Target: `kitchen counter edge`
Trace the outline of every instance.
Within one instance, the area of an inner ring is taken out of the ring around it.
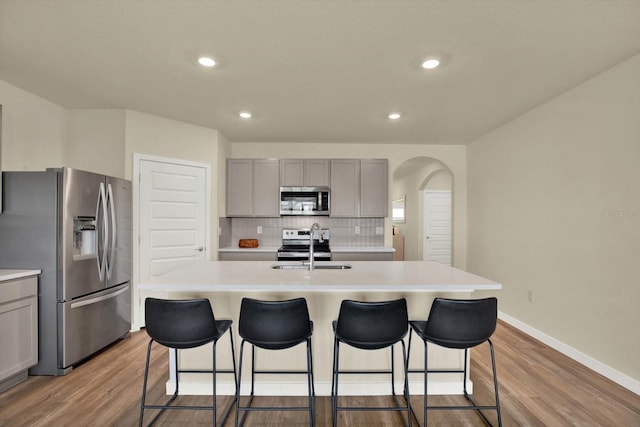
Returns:
[[[380,246],[364,246],[360,247],[356,246],[331,246],[331,252],[336,253],[347,253],[352,252],[365,253],[369,252],[374,253],[391,253],[395,252],[395,248]],[[240,253],[259,252],[276,253],[280,246],[260,246],[256,248],[240,248],[236,246],[227,246],[218,249],[219,252],[229,252]]]
[[[8,281],[32,276],[41,274],[41,270],[35,270],[13,269],[0,269],[0,282]]]

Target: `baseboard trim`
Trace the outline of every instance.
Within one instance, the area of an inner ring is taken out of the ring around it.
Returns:
[[[640,381],[620,372],[601,362],[536,329],[525,323],[500,311],[497,316],[505,322],[547,345],[592,370],[600,374],[623,387],[636,394],[640,395]]]

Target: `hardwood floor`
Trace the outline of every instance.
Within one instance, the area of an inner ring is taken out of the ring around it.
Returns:
[[[505,426],[640,426],[640,396],[630,392],[508,325],[500,322],[493,339],[496,349],[503,422]],[[64,377],[33,377],[0,395],[0,426],[137,426],[147,335],[140,330],[86,362]],[[474,350],[472,357],[472,379],[474,383],[474,396],[478,403],[491,403],[492,391],[488,346],[484,345]],[[308,426],[306,412],[261,412],[248,415],[246,426]],[[164,393],[168,372],[167,352],[159,346],[154,346],[149,398],[158,402],[166,398]],[[354,426],[403,426],[402,417],[397,413],[354,413],[340,413],[339,424]],[[212,425],[211,411],[168,411],[154,424],[160,426],[187,426]],[[429,413],[429,422],[433,425],[460,426],[483,426],[482,420],[471,411],[434,411]],[[331,426],[331,407],[329,397],[317,397],[316,426]],[[304,404],[305,399],[296,397],[262,397],[256,399],[256,404],[292,405]],[[348,397],[349,405],[391,404],[389,397]],[[464,400],[459,396],[433,396],[429,402],[447,404]],[[194,404],[209,404],[210,396],[185,396],[179,398]],[[412,403],[420,420],[422,416],[421,396],[415,396]],[[489,419],[495,423],[496,417],[494,411],[488,413]],[[225,425],[233,425],[233,416]],[[228,401],[226,396],[220,404]],[[152,417],[145,415],[147,422]]]

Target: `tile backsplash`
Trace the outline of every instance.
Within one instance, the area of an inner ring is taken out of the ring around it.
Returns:
[[[272,218],[220,218],[219,225],[220,229],[219,240],[220,247],[237,246],[239,238],[255,238],[259,240],[261,246],[280,246],[282,241],[282,229],[300,229],[309,228],[315,222],[319,223],[322,228],[329,228],[331,232],[331,245],[336,246],[352,246],[359,247],[384,246],[384,218],[337,218],[309,216],[285,216]],[[262,234],[258,234],[258,227],[261,227]]]

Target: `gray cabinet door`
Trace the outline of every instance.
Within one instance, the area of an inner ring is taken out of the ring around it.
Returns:
[[[360,192],[360,160],[348,159],[342,159],[338,160],[331,160],[331,203],[330,216],[335,217],[350,217],[359,216]]]
[[[272,217],[276,217],[280,215],[279,210],[280,203],[279,182],[279,161],[276,159],[258,159],[253,161],[253,216]]]
[[[300,159],[280,159],[280,186],[300,186],[304,185],[304,176],[303,171],[304,165],[304,161]]]
[[[360,216],[365,217],[384,217],[388,216],[388,160],[384,159],[362,159],[360,165]]]
[[[297,186],[320,187],[330,187],[330,161],[327,159],[280,159],[280,186]]]
[[[304,161],[304,186],[321,187],[330,187],[330,161],[326,159],[310,159]]]
[[[0,393],[10,386],[15,384],[15,380],[6,380],[13,376],[17,377],[23,372],[26,380],[26,370],[38,363],[38,316],[37,297],[38,289],[36,276],[14,279],[3,281],[0,277],[0,330],[0,341],[3,346],[0,356]]]
[[[239,216],[252,216],[253,188],[253,161],[249,159],[227,159],[226,188],[226,213],[228,217]]]

